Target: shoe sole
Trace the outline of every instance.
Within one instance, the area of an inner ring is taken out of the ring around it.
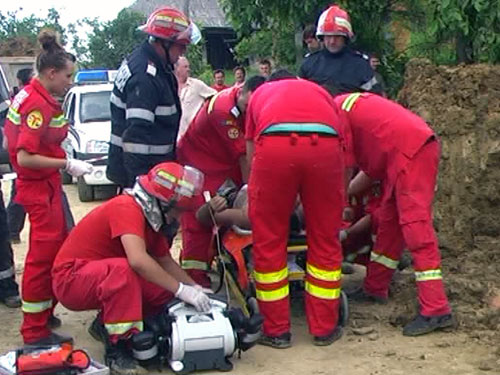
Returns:
[[[264,346],[266,346],[278,349],[286,349],[292,347],[291,342],[287,343],[279,344],[274,344],[270,342],[263,341],[259,341],[258,344]]]
[[[335,333],[332,336],[332,337],[327,340],[317,341],[314,338],[313,341],[313,345],[318,346],[328,346],[332,344],[336,341],[340,339],[343,335],[343,330],[340,326],[339,328],[337,328]]]

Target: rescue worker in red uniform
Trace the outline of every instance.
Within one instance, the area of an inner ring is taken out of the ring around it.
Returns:
[[[369,300],[383,302],[387,300],[390,281],[406,244],[413,259],[420,311],[416,318],[404,327],[403,334],[409,336],[421,335],[435,330],[452,326],[453,320],[442,280],[441,261],[438,245],[432,222],[432,204],[436,183],[440,151],[439,143],[432,129],[420,118],[396,103],[379,96],[371,94],[356,93],[336,97],[335,102],[344,125],[348,147],[352,155],[349,165],[355,164],[372,179],[382,181],[383,196],[377,212],[377,237],[372,253],[363,287],[351,296],[354,300]]]
[[[264,77],[256,76],[246,81],[243,87],[235,87],[222,91],[207,101],[199,111],[185,134],[180,141],[177,149],[178,161],[185,165],[191,165],[204,173],[205,179],[203,190],[209,192],[213,196],[226,179],[231,179],[238,187],[245,180],[248,169],[246,162],[244,130],[244,115],[248,101],[253,91],[265,81]],[[194,280],[205,287],[210,287],[210,281],[207,274],[213,256],[210,246],[212,235],[212,230],[200,224],[196,218],[195,212],[189,212],[182,215],[181,222],[183,247],[181,255],[182,259],[182,266]],[[198,206],[202,206],[204,202],[200,196]]]
[[[299,193],[304,208],[308,248],[305,285],[305,303],[308,326],[315,345],[329,345],[342,336],[342,329],[338,324],[342,253],[338,236],[342,218],[344,190],[344,162],[340,139],[341,131],[332,99],[326,90],[307,80],[285,77],[266,83],[253,94],[247,110],[246,125],[247,152],[252,165],[249,181],[249,214],[252,226],[254,271],[257,300],[264,319],[262,344],[277,348],[291,347],[288,274],[287,263],[287,244],[289,233],[289,220]]]
[[[181,211],[191,207],[193,197],[201,191],[203,176],[198,170],[171,162],[165,162],[156,166],[146,175],[139,176],[131,192],[114,198],[92,211],[76,225],[64,243],[56,258],[52,272],[54,290],[61,303],[70,310],[80,311],[94,309],[102,310],[99,317],[102,321],[94,321],[89,331],[93,336],[106,344],[105,360],[112,373],[135,374],[141,370],[127,351],[128,338],[143,330],[143,317],[159,313],[168,301],[175,296],[203,311],[209,310],[210,302],[199,286],[184,272],[170,256],[168,243],[161,230],[164,225],[171,225]]]
[[[63,96],[71,84],[75,58],[60,46],[54,33],[42,30],[39,39],[42,49],[36,60],[38,75],[16,95],[8,113],[5,128],[10,159],[13,167],[18,176],[16,183],[16,201],[24,207],[29,216],[30,224],[29,249],[26,258],[22,286],[22,300],[23,320],[21,331],[25,344],[55,344],[71,339],[52,332],[48,325],[57,301],[52,292],[50,272],[55,256],[67,234],[62,201],[62,184],[59,170],[64,168],[66,172],[74,176],[79,176],[91,172],[92,166],[88,163],[78,160],[66,159],[66,153],[61,147],[61,143],[66,137],[68,127],[60,106],[54,96]]]

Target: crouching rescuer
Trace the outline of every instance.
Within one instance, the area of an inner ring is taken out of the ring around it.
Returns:
[[[105,361],[113,373],[124,374],[135,374],[142,370],[130,354],[130,338],[143,330],[143,318],[154,315],[162,311],[166,303],[175,297],[193,306],[199,311],[209,311],[210,299],[202,290],[177,264],[169,254],[169,246],[161,231],[164,226],[172,225],[183,211],[191,209],[193,198],[198,195],[203,185],[203,174],[196,169],[171,162],[165,162],[153,167],[149,173],[138,177],[130,193],[115,197],[89,213],[71,232],[57,256],[52,271],[54,292],[58,299],[66,308],[76,311],[99,309],[100,313],[89,330],[93,336],[105,342]]]

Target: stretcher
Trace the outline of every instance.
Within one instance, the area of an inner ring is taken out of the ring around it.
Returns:
[[[243,310],[245,314],[249,314],[246,308],[249,300],[254,300],[256,294],[253,276],[253,265],[251,252],[252,248],[252,232],[233,226],[222,235],[221,248],[217,261],[218,269],[221,275],[221,280],[226,282],[231,292],[235,297],[240,306],[243,306]],[[303,293],[307,252],[307,244],[305,235],[295,235],[290,236],[287,246],[287,250],[288,276],[290,284],[291,298],[295,297]],[[341,291],[341,300],[340,307],[339,324],[346,326],[349,313],[348,309],[347,296]]]

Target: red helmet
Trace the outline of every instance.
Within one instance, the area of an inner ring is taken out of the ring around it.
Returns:
[[[321,37],[327,35],[340,35],[352,40],[354,36],[350,20],[348,13],[337,5],[331,6],[320,15],[317,26],[316,36]]]
[[[192,209],[195,203],[193,198],[200,195],[204,181],[204,177],[203,173],[193,167],[187,166],[184,167],[174,162],[165,162],[157,165],[150,170],[147,175],[143,175],[138,178],[139,183],[146,192],[160,200],[160,203],[183,209]]]
[[[194,23],[193,23],[181,12],[174,8],[164,7],[156,10],[150,15],[145,25],[140,26],[139,29],[147,34],[157,38],[174,42],[187,45],[191,43],[196,44],[201,38],[201,33]]]

